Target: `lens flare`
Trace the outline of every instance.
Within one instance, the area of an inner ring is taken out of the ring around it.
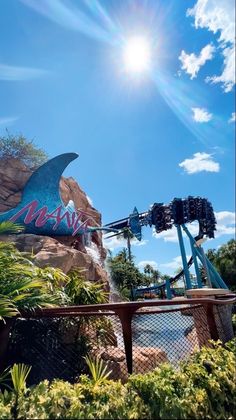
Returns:
[[[151,49],[149,41],[144,37],[140,36],[136,36],[127,40],[124,46],[123,53],[123,58],[125,70],[130,73],[141,73],[146,72],[150,69],[151,63]]]

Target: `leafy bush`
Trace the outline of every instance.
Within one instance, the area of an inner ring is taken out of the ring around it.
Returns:
[[[61,270],[53,268],[46,268],[42,269],[34,265],[27,255],[18,251],[14,245],[10,243],[0,242],[0,300],[5,302],[4,307],[7,312],[6,317],[9,313],[13,315],[19,310],[33,309],[37,307],[46,307],[55,304],[65,303],[66,295],[61,293],[60,289],[58,286],[59,282],[66,281],[66,277]]]
[[[47,159],[47,154],[41,149],[34,145],[33,141],[28,141],[24,136],[20,135],[12,135],[8,132],[6,137],[0,137],[0,159],[7,160],[11,158],[15,158],[20,160],[27,166],[31,169],[35,169],[45,162]]]
[[[114,344],[111,322],[107,319],[94,317],[92,320],[86,317],[80,317],[74,319],[56,318],[44,319],[17,319],[11,330],[9,343],[1,348],[0,358],[4,367],[17,363],[24,363],[32,366],[29,381],[32,385],[44,379],[52,380],[60,372],[60,378],[64,380],[74,380],[79,374],[87,372],[86,365],[83,357],[87,354],[91,346],[91,341],[98,343],[100,342]],[[40,268],[34,265],[34,256],[19,252],[14,245],[10,243],[0,242],[0,335],[4,336],[11,323],[10,317],[14,317],[23,311],[43,307],[49,307],[55,305],[95,304],[107,302],[109,296],[104,290],[102,285],[86,281],[79,270],[74,271],[66,275],[59,269],[50,267]]]
[[[75,305],[92,304],[98,304],[107,303],[109,299],[109,293],[105,292],[102,284],[90,282],[91,281],[86,281],[83,275],[83,270],[79,269],[72,269],[68,274],[69,280],[65,287],[65,293],[70,297],[71,304]]]
[[[138,394],[149,408],[151,418],[183,419],[188,418],[200,419],[202,418],[213,419],[217,418],[222,419],[230,419],[236,407],[234,398],[235,390],[235,356],[229,349],[221,346],[219,341],[217,344],[212,342],[212,348],[207,347],[196,353],[187,361],[180,363],[180,370],[175,370],[171,365],[164,365],[158,368],[154,372],[144,375],[137,375],[130,378],[130,385],[135,388]]]
[[[139,418],[154,419],[233,419],[235,407],[235,356],[231,350],[236,347],[233,341],[224,347],[219,342],[194,354],[188,361],[181,363],[178,369],[166,364],[145,375],[132,375],[125,385],[105,378],[101,381],[96,381],[82,374],[79,383],[73,385],[68,382],[56,380],[51,383],[44,381],[29,389],[19,397],[18,408],[18,418],[32,419],[36,418],[43,419],[66,418],[85,419],[134,419]],[[11,418],[11,414],[14,403],[14,394],[7,391],[0,393],[0,419]]]

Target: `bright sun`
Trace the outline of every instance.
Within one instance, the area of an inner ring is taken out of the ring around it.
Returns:
[[[130,73],[142,73],[147,71],[150,69],[151,61],[151,51],[150,44],[146,38],[139,36],[134,36],[126,41],[123,51],[123,58],[126,71]]]

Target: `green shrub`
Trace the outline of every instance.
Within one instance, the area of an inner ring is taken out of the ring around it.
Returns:
[[[187,361],[181,363],[178,371],[169,365],[163,365],[152,372],[148,374],[131,376],[129,382],[131,387],[135,388],[139,396],[150,409],[151,418],[161,418],[180,419],[191,418],[198,419],[202,418],[213,419],[230,419],[235,408],[235,357],[233,352],[217,343],[212,344],[212,348],[207,347],[196,353]]]
[[[224,347],[219,343],[211,343],[212,347],[204,348],[195,354],[187,361],[181,363],[178,369],[166,364],[145,375],[131,375],[125,386],[119,381],[105,380],[95,382],[85,375],[81,375],[79,383],[73,385],[64,381],[56,380],[50,383],[46,380],[29,389],[19,397],[18,418],[31,419],[62,419],[66,418],[73,419],[136,419],[140,418],[151,419],[233,419],[235,407],[234,397],[235,389],[235,355],[231,350],[235,348],[235,342],[232,341]],[[11,418],[11,414],[14,403],[14,394],[6,391],[0,394],[0,418]]]
[[[35,169],[44,163],[47,159],[47,154],[41,149],[36,146],[32,140],[31,141],[27,140],[22,134],[17,135],[13,135],[7,132],[7,136],[0,136],[0,159],[5,160],[13,158],[21,160],[23,163],[31,169]]]

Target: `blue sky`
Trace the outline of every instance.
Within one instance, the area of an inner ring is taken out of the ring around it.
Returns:
[[[64,175],[74,177],[92,200],[94,205],[102,214],[104,224],[129,215],[135,206],[141,211],[146,211],[153,202],[169,203],[174,197],[185,197],[189,195],[206,197],[212,202],[218,222],[217,239],[206,242],[205,248],[216,247],[233,237],[234,211],[234,135],[235,125],[234,94],[234,2],[230,0],[191,0],[187,1],[131,0],[23,0],[3,0],[0,5],[0,134],[4,135],[7,127],[12,134],[21,133],[47,151],[50,157],[65,152],[78,152],[80,157],[70,165]],[[149,227],[143,229],[143,243],[132,246],[137,262],[152,261],[162,272],[171,273],[180,265],[179,250],[174,229],[156,236]],[[150,69],[144,74],[131,74],[124,70],[124,46],[129,38],[135,36],[144,37],[150,41],[151,61]],[[106,243],[116,252],[122,244],[113,239]]]

